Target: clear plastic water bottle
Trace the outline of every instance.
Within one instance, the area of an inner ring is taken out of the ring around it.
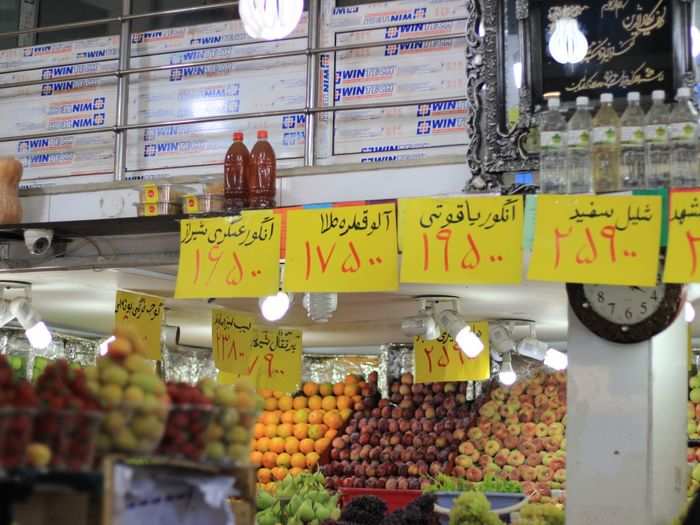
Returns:
[[[620,156],[621,160],[620,171],[621,185],[622,189],[633,189],[645,187],[645,167],[646,159],[644,125],[645,114],[640,105],[640,92],[630,92],[627,96],[628,105],[621,118],[620,124],[621,134],[621,151]]]
[[[619,182],[620,158],[620,141],[619,136],[620,120],[613,106],[613,95],[609,93],[603,93],[600,99],[601,105],[593,120],[593,136],[592,157],[594,188],[595,192],[606,192],[617,191],[620,186]]]
[[[669,129],[671,148],[671,187],[697,187],[700,183],[700,178],[698,158],[697,132],[698,114],[690,99],[691,95],[691,89],[684,87],[677,90],[677,103],[671,113],[669,121]]]
[[[588,108],[589,104],[589,97],[576,97],[576,111],[569,121],[567,135],[567,158],[566,165],[569,178],[569,193],[589,193],[593,191],[593,183],[591,157],[591,145],[592,117]]]
[[[670,180],[670,156],[671,152],[669,138],[668,127],[670,114],[665,102],[665,94],[663,90],[652,91],[652,105],[645,118],[646,160],[645,172],[647,188],[668,187]]]
[[[568,179],[566,169],[566,162],[567,152],[566,148],[567,128],[567,123],[560,111],[560,98],[551,96],[548,100],[548,110],[541,114],[540,135],[540,188],[543,193],[566,193],[568,189]]]

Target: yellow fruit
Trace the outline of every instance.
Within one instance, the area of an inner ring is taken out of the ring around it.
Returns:
[[[322,398],[319,396],[311,396],[308,400],[308,405],[309,409],[313,410],[317,410],[322,408]]]
[[[326,383],[319,385],[319,394],[322,398],[323,397],[329,396],[333,394],[333,385]]]
[[[118,433],[121,429],[125,427],[127,419],[124,413],[120,411],[111,411],[106,414],[103,420],[103,424],[105,429],[107,429],[110,433],[114,434]]]
[[[297,410],[294,416],[294,422],[297,423],[308,423],[309,411],[308,409],[300,409],[302,410]]]
[[[283,411],[287,411],[292,409],[293,407],[293,399],[289,396],[282,396],[278,401],[278,408]]]
[[[99,397],[103,404],[107,407],[116,407],[120,405],[122,401],[123,395],[123,391],[118,385],[114,384],[107,384],[102,386],[99,393]]]
[[[278,407],[278,403],[277,399],[273,398],[266,398],[264,401],[264,410],[269,411],[273,411],[277,409]]]
[[[124,392],[124,401],[125,405],[131,408],[138,408],[143,404],[144,400],[144,391],[140,388],[131,384]]]
[[[298,396],[293,399],[293,409],[297,410],[302,409],[307,407],[307,398],[303,396]]]
[[[301,453],[296,453],[291,456],[290,464],[294,468],[304,469],[306,466],[306,456]]]
[[[332,396],[327,396],[323,398],[321,408],[324,410],[334,410],[336,407],[336,398]]]
[[[281,467],[288,467],[290,463],[291,459],[291,456],[287,453],[285,452],[281,452],[283,453],[278,454],[276,461],[277,465]]]
[[[311,453],[306,454],[306,464],[308,468],[312,468],[316,466],[318,463],[320,459],[320,455],[318,453],[314,452],[309,452]]]
[[[37,468],[44,468],[49,465],[51,458],[51,450],[46,445],[38,443],[32,443],[26,448],[27,459],[31,465]]]
[[[299,441],[297,438],[293,437],[288,437],[285,441],[285,451],[289,454],[294,454],[298,452],[299,450]]]

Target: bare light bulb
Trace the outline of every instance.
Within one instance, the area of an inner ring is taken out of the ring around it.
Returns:
[[[554,30],[549,40],[548,49],[555,61],[562,64],[575,64],[584,60],[589,48],[589,43],[585,36],[581,31],[578,23],[575,19],[568,17],[564,17],[555,22]]]
[[[693,57],[696,58],[700,55],[700,31],[697,27],[693,26],[691,28],[691,48]]]
[[[484,349],[483,343],[475,333],[471,331],[469,325],[460,331],[455,339],[455,341],[462,351],[467,357],[472,359],[478,357]]]
[[[522,86],[522,64],[521,60],[513,63],[513,70],[514,82],[516,89],[520,89]]]
[[[239,13],[246,32],[250,37],[255,39],[274,40],[284,38],[293,32],[300,20],[303,12],[303,0],[239,0]]]
[[[272,322],[278,321],[284,317],[290,308],[291,302],[290,294],[281,291],[276,294],[259,299],[259,306],[262,314],[265,319]]]
[[[517,376],[515,372],[512,367],[510,352],[504,356],[504,357],[499,374],[499,382],[506,386],[509,386],[515,383]]]
[[[695,317],[695,310],[691,302],[687,301],[685,302],[684,311],[684,316],[685,320],[687,323],[691,323],[694,321]]]
[[[560,371],[565,370],[568,366],[568,356],[564,353],[552,348],[551,348],[546,351],[544,361],[545,366],[547,366],[555,370]]]
[[[25,330],[25,334],[31,346],[36,349],[42,350],[47,348],[52,343],[52,336],[44,322],[40,321],[30,328]]]

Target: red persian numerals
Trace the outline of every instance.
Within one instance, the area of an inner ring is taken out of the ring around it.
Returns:
[[[606,254],[611,263],[617,263],[619,259],[619,253],[617,239],[617,228],[613,225],[605,225],[596,233],[589,227],[585,227],[584,232],[584,243],[578,247],[575,257],[576,264],[591,264],[597,261],[599,256]],[[571,237],[574,231],[573,226],[570,226],[566,231],[562,231],[558,228],[554,228],[553,232],[555,247],[554,264],[554,268],[558,268],[561,262],[562,255],[566,253],[562,242]],[[625,249],[621,252],[626,257],[637,257],[637,251]],[[602,248],[599,243],[603,243]]]
[[[459,362],[459,367],[463,366],[465,362],[463,353],[454,342],[443,342],[442,337],[437,341],[441,343],[438,351],[436,354],[433,345],[428,345],[423,349],[428,365],[428,372],[432,373],[434,369],[434,366],[438,368],[446,368],[451,364],[450,356],[456,356],[456,358]]]

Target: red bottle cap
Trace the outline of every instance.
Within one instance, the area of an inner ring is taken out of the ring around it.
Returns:
[[[238,142],[242,142],[244,140],[244,136],[243,132],[238,131],[233,133],[233,140]]]
[[[257,133],[257,138],[260,139],[266,139],[268,138],[268,134],[267,130],[258,130]]]

